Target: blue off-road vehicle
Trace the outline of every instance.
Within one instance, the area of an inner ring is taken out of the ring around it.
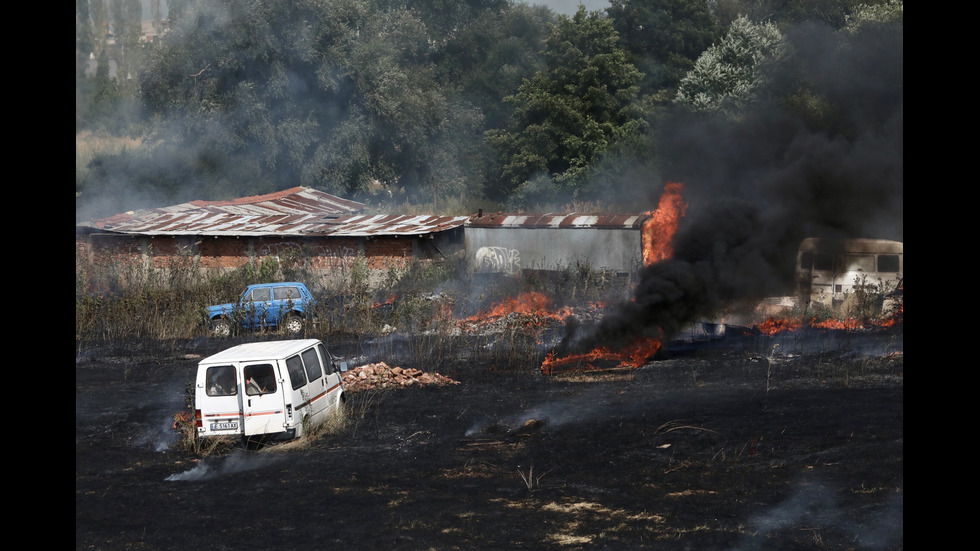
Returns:
[[[279,328],[289,333],[295,334],[302,331],[306,323],[314,321],[316,313],[316,301],[306,286],[298,282],[284,282],[249,285],[236,303],[208,306],[209,327],[214,336],[226,336],[230,334],[233,326],[243,329]]]

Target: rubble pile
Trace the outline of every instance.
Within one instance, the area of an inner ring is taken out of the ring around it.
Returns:
[[[444,385],[459,384],[459,382],[438,373],[427,373],[414,368],[391,367],[383,362],[362,365],[349,371],[343,377],[345,391],[352,392],[373,389],[405,388],[416,385]]]

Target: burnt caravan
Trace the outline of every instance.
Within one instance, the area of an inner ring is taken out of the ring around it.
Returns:
[[[467,260],[477,273],[518,275],[529,270],[552,271],[582,265],[628,277],[641,269],[643,260],[642,225],[650,216],[643,214],[510,214],[504,213],[486,214],[482,212],[465,223],[465,236]]]
[[[865,290],[876,294],[885,295],[896,291],[903,279],[904,271],[903,243],[889,240],[860,238],[838,239],[807,238],[802,241],[798,251],[796,271],[800,306],[841,308],[847,299],[858,290]]]

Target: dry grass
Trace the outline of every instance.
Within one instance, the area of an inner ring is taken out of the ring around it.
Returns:
[[[337,434],[347,427],[349,416],[349,412],[346,406],[332,410],[327,416],[322,423],[315,425],[308,423],[304,423],[303,434],[302,436],[293,440],[264,448],[270,451],[277,451],[281,452],[307,448],[323,438],[333,434]]]
[[[76,134],[76,172],[86,170],[90,161],[98,155],[116,154],[126,150],[134,150],[142,147],[142,140],[125,136],[115,136],[101,133],[97,134],[90,131],[83,131]]]

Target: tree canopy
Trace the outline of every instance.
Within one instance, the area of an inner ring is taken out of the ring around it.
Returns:
[[[501,153],[503,164],[498,193],[505,196],[514,193],[526,200],[549,200],[555,195],[571,192],[585,179],[594,160],[614,143],[642,131],[643,121],[637,103],[640,73],[628,60],[609,19],[581,8],[571,17],[561,16],[551,29],[545,49],[546,68],[525,81],[515,95],[504,100],[515,105],[515,112],[509,128],[488,131],[488,142]]]
[[[790,0],[613,0],[604,12],[580,9],[572,16],[559,16],[544,7],[514,0],[428,0],[408,3],[390,0],[167,0],[169,31],[156,41],[138,40],[134,0],[76,0],[76,130],[138,136],[139,147],[96,153],[89,164],[76,170],[76,209],[99,209],[103,215],[191,199],[217,199],[269,192],[304,185],[380,206],[470,198],[515,208],[629,197],[626,185],[646,186],[676,170],[688,153],[675,150],[690,131],[676,122],[682,113],[723,114],[728,125],[745,124],[758,109],[775,110],[847,141],[871,131],[901,131],[882,122],[901,100],[902,2],[897,0]],[[863,94],[850,93],[856,83],[868,86]]]
[[[722,30],[708,3],[703,0],[611,0],[607,13],[631,57],[631,61],[645,74],[641,85],[643,94],[656,94],[662,90],[673,91],[685,74],[693,68],[694,62],[702,52],[721,36]]]
[[[745,108],[765,81],[765,65],[777,62],[785,52],[786,46],[784,36],[773,23],[754,23],[746,17],[741,17],[731,23],[728,31],[720,42],[709,47],[698,59],[693,69],[681,80],[675,101],[690,106],[693,110],[708,111],[724,110],[733,113]]]

